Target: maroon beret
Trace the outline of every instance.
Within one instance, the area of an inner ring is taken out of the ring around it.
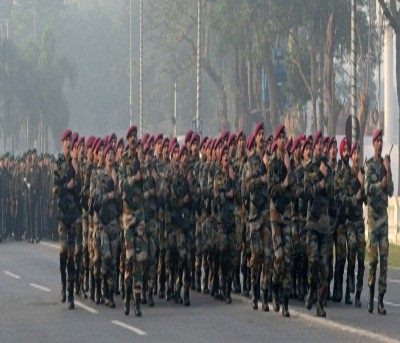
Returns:
[[[146,141],[142,140],[143,144],[149,144],[149,146],[152,142],[154,145],[154,136],[150,135],[152,136],[149,135]]]
[[[78,140],[79,136],[80,135],[76,132],[74,132],[73,134],[72,132],[71,139],[71,146],[73,149],[75,145]]]
[[[272,143],[273,139],[273,135],[271,134],[267,137],[266,142],[268,142]]]
[[[301,147],[302,134],[300,134],[294,141],[292,145],[291,152],[293,154],[296,148],[300,146]]]
[[[169,151],[169,155],[172,156],[173,153],[176,148],[180,149],[179,148],[179,144],[175,141],[170,141],[172,142],[172,146],[171,144]]]
[[[259,122],[255,128],[254,133],[253,132],[254,137],[256,137],[258,133],[261,129],[264,130],[264,126],[263,122]]]
[[[206,144],[208,143],[208,137],[206,136],[207,137],[203,137],[200,142],[199,148],[201,149],[204,145],[206,145],[205,147],[207,148],[207,145]]]
[[[383,130],[382,129],[378,129],[374,131],[372,140],[373,142],[374,143],[376,139],[380,136],[382,136],[383,132]]]
[[[105,144],[103,140],[103,139],[100,138],[97,142],[97,143],[94,150],[95,153],[99,153],[98,152],[100,148],[105,146]]]
[[[163,138],[163,134],[161,133],[157,133],[159,134],[155,135],[154,140],[154,144],[156,144],[158,140],[162,140]]]
[[[226,139],[226,141],[229,137],[229,131],[225,130],[224,130],[220,133],[220,137],[223,139]]]
[[[124,147],[125,143],[123,137],[122,137],[118,140],[117,144],[117,148],[121,146]]]
[[[167,136],[163,138],[162,144],[162,148],[164,148],[165,145],[169,145],[170,140]]]
[[[223,136],[219,136],[216,140],[214,144],[214,148],[215,150],[218,146],[219,145],[223,143]]]
[[[285,133],[285,126],[283,124],[279,124],[276,129],[273,140],[276,141],[279,136],[281,133]]]
[[[313,140],[313,149],[314,149],[316,144],[320,138],[323,138],[322,133],[323,132],[319,131],[315,133]]]
[[[114,152],[113,146],[110,144],[108,144],[103,153],[104,157],[106,157],[109,152],[112,151]]]
[[[112,132],[109,136],[109,142],[112,142],[110,141],[114,139],[117,140],[117,137],[115,132]]]
[[[64,130],[61,136],[61,140],[62,142],[69,137],[71,137],[72,133],[72,131],[68,129]]]
[[[229,147],[232,143],[236,143],[237,142],[236,135],[233,133],[232,133],[229,138],[227,144]]]
[[[86,141],[86,149],[94,148],[92,146],[94,142],[97,139],[93,136],[89,136],[89,137]]]
[[[243,136],[244,138],[245,134],[243,129],[241,129],[237,134],[236,138],[237,142],[240,138],[241,137]]]
[[[85,145],[85,137],[81,136],[78,140],[76,144],[78,148],[83,142],[84,147]]]
[[[184,143],[180,148],[178,156],[179,161],[186,150],[187,153],[188,151],[187,147]]]
[[[226,144],[224,144],[221,149],[220,156],[219,155],[219,160],[220,164],[222,162],[222,158],[223,156],[225,151],[229,152],[228,151],[228,145]]]
[[[134,126],[131,126],[128,130],[126,135],[126,139],[128,139],[131,134],[135,134],[133,135],[137,136],[137,127],[133,125]]]
[[[347,150],[350,154],[350,147],[351,149],[350,140],[347,138],[349,137],[345,137],[341,140],[340,145],[340,146],[339,150],[341,158],[343,159],[344,148],[346,145],[347,149]]]
[[[291,152],[293,143],[293,140],[291,136],[287,141],[285,146],[286,150]]]
[[[350,157],[352,156],[356,149],[359,151],[360,151],[360,146],[358,141],[354,143],[353,144],[351,148]]]
[[[143,143],[146,143],[150,135],[148,135],[150,134],[146,132],[142,137],[143,138],[141,138]]]
[[[253,145],[255,141],[255,137],[254,134],[250,134],[248,137],[246,146],[249,151]]]
[[[146,154],[148,153],[150,149],[150,145],[148,144],[144,144],[143,153]]]
[[[331,146],[334,144],[338,145],[337,144],[337,141],[335,137],[332,137],[329,142],[328,146],[328,150],[330,150]]]
[[[188,130],[186,134],[184,139],[184,143],[187,144],[190,140],[192,136],[193,132],[192,130]]]
[[[305,149],[307,145],[312,145],[312,137],[311,135],[307,137],[305,137],[307,138],[303,141],[301,149],[302,150],[302,154],[303,154]]]
[[[274,140],[271,146],[270,152],[271,154],[274,153],[277,148],[277,145],[276,140]]]
[[[199,141],[200,141],[200,137],[199,134],[195,133],[193,133],[191,138],[190,140],[190,144],[193,144],[196,140]]]
[[[171,149],[174,144],[174,143],[178,143],[177,139],[178,138],[174,137],[170,140],[169,145],[169,151],[171,151]]]
[[[330,137],[328,136],[324,136],[323,141],[324,145],[327,144],[331,143],[330,142]]]

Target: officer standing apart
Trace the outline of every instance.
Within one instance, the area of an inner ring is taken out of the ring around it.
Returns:
[[[384,315],[387,313],[383,303],[383,298],[387,288],[387,269],[389,248],[388,237],[388,215],[387,211],[388,203],[388,196],[392,196],[394,189],[390,164],[390,157],[387,155],[382,159],[382,129],[379,129],[374,132],[373,136],[374,156],[367,161],[365,183],[364,185],[367,198],[368,212],[368,219],[367,223],[370,240],[369,245],[369,255],[370,255],[368,284],[369,286],[368,312],[372,314],[374,305],[373,303],[374,299],[376,272],[378,260],[378,251],[379,249],[380,271],[378,290],[378,313]]]

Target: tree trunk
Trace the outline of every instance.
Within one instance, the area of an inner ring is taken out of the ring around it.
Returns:
[[[325,121],[324,108],[323,90],[324,88],[323,80],[324,76],[324,68],[323,49],[319,52],[318,73],[319,73],[318,80],[318,86],[319,90],[318,94],[318,103],[319,125],[319,130],[324,134]]]
[[[265,50],[265,70],[268,87],[269,97],[269,119],[272,130],[274,130],[278,124],[280,111],[279,107],[277,86],[272,63],[271,50],[268,45]]]
[[[253,63],[251,59],[247,62],[247,90],[249,109],[250,110],[254,109],[253,87]]]
[[[232,62],[232,66],[234,81],[233,90],[234,94],[235,110],[235,120],[234,120],[236,128],[240,128],[243,127],[243,115],[242,98],[240,78],[240,60],[238,48],[234,46],[234,58]]]
[[[334,16],[333,11],[329,18],[327,26],[326,35],[325,46],[324,85],[324,91],[326,102],[327,113],[328,121],[328,126],[327,130],[329,136],[334,136],[336,127],[334,124],[335,121],[333,116],[337,114],[333,110],[335,106],[335,89],[333,61],[334,53],[334,34],[333,30],[334,24]]]
[[[317,108],[316,85],[316,58],[315,45],[315,41],[312,37],[311,41],[310,50],[310,55],[311,77],[311,92],[312,116],[311,131],[316,133],[317,129],[317,111],[316,106]]]
[[[359,139],[360,145],[361,160],[359,161],[363,161],[364,151],[364,143],[363,145],[364,140],[365,130],[368,119],[369,113],[369,97],[368,93],[365,89],[359,96],[358,107],[358,117],[360,125],[360,135]]]

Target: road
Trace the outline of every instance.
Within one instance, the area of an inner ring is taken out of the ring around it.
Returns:
[[[155,308],[142,307],[143,317],[124,316],[122,300],[116,296],[117,309],[110,309],[81,298],[75,298],[75,310],[69,312],[67,305],[59,302],[60,279],[58,268],[58,251],[55,244],[44,242],[36,245],[8,240],[0,244],[0,343],[33,342],[97,342],[251,342],[336,342],[340,341],[353,342],[397,342],[400,337],[400,270],[390,269],[388,275],[389,281],[387,294],[385,298],[388,315],[380,317],[375,311],[372,315],[367,312],[366,305],[367,292],[365,285],[362,297],[363,308],[359,309],[351,306],[329,303],[327,309],[327,319],[315,318],[315,308],[308,312],[302,303],[293,300],[289,303],[291,318],[285,319],[279,313],[255,311],[251,309],[250,300],[240,296],[234,296],[232,305],[227,305],[208,296],[191,292],[191,306],[187,307],[155,298]]]

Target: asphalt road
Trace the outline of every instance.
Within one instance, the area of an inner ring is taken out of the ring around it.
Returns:
[[[8,240],[0,244],[0,343],[35,342],[187,342],[337,342],[394,342],[400,340],[400,270],[390,269],[388,276],[388,292],[385,298],[388,315],[380,317],[375,311],[372,315],[367,312],[366,301],[367,292],[365,285],[362,297],[363,307],[360,309],[342,304],[328,303],[326,319],[315,318],[315,308],[308,312],[302,303],[293,300],[289,303],[291,318],[285,319],[279,313],[255,311],[251,309],[250,300],[240,296],[235,296],[232,305],[227,305],[208,296],[191,292],[191,306],[187,307],[156,298],[154,309],[143,305],[141,318],[124,315],[121,298],[116,297],[117,309],[110,309],[81,298],[75,298],[75,310],[69,312],[67,305],[59,302],[60,278],[58,268],[58,251],[53,243],[43,243],[36,245]]]

